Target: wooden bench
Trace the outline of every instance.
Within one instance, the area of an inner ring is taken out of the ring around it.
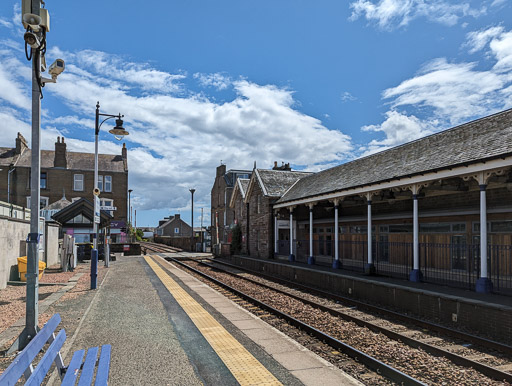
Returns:
[[[89,348],[84,361],[85,350],[75,351],[68,366],[64,365],[60,352],[66,338],[65,330],[61,329],[55,336],[56,328],[61,321],[60,314],[55,314],[20,353],[4,372],[0,376],[0,385],[5,386],[15,385],[21,377],[25,377],[25,385],[40,385],[45,378],[54,362],[56,366],[63,385],[74,385],[79,378],[79,386],[92,384],[96,368],[95,385],[107,385],[110,369],[111,345],[101,345],[101,353],[98,361],[97,358],[99,347]],[[33,362],[36,357],[43,349],[47,342],[49,346],[35,368]]]

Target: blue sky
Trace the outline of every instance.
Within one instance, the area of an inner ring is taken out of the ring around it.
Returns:
[[[72,1],[46,0],[51,19],[47,57],[48,64],[58,57],[66,61],[66,70],[55,83],[44,87],[42,127],[44,148],[53,149],[57,135],[65,135],[69,150],[94,152],[93,133],[95,103],[99,99],[104,113],[123,113],[130,135],[127,141],[133,206],[137,209],[137,225],[154,226],[165,215],[180,213],[187,222],[190,218],[190,187],[195,187],[195,224],[199,224],[200,208],[205,207],[204,224],[209,224],[210,191],[221,160],[231,168],[271,167],[274,161],[291,163],[295,169],[320,170],[436,132],[512,106],[512,6],[509,0],[457,1],[440,0],[260,1],[90,1],[78,4]],[[30,138],[30,65],[24,57],[19,1],[3,0],[0,7],[0,146],[14,146],[16,131]],[[102,128],[100,153],[120,153],[121,145]]]

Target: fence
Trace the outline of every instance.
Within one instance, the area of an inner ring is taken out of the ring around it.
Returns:
[[[20,206],[14,205],[6,202],[0,201],[0,216],[10,217],[13,218],[25,220],[30,220],[30,209],[25,208]]]
[[[455,287],[474,290],[477,281],[480,276],[480,244],[455,244],[419,243],[420,269],[423,275],[423,281]],[[407,279],[413,267],[413,244],[402,242],[389,242],[373,241],[372,246],[372,258],[377,274],[396,278]],[[492,281],[496,292],[508,293],[512,294],[512,245],[488,245],[488,276]],[[359,272],[363,272],[368,259],[367,241],[353,241],[339,240],[339,261],[342,269]],[[334,240],[313,240],[313,255],[317,265],[331,266],[334,259]],[[310,247],[309,240],[296,240],[293,245],[297,262],[306,263],[310,253]],[[288,255],[290,250],[289,241],[279,241],[278,246],[279,254]]]

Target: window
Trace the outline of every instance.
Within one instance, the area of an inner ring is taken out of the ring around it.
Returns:
[[[179,234],[180,232],[179,233],[179,229],[177,226],[175,229],[174,227],[174,232],[175,234]]]
[[[112,176],[107,176],[109,175],[105,176],[104,177],[104,186],[105,192],[112,192]]]
[[[40,188],[42,189],[46,189],[47,187],[47,172],[41,172],[40,183]]]
[[[84,175],[82,174],[74,174],[74,183],[73,187],[74,191],[83,191],[84,189]]]
[[[466,231],[466,223],[428,223],[426,224],[419,224],[420,232],[425,233],[462,233]]]
[[[258,195],[257,202],[257,213],[260,214],[261,212],[261,195]]]
[[[111,199],[100,199],[100,206],[103,207],[113,207],[114,205],[114,201]],[[111,216],[113,216],[113,211],[108,211]]]
[[[468,249],[466,245],[466,236],[462,236],[456,235],[458,236],[451,236],[451,253],[452,269],[457,270],[467,270],[467,255]]]
[[[504,232],[508,233],[512,232],[512,221],[492,221],[491,224],[490,231],[493,232]]]
[[[103,176],[99,175],[98,178],[98,188],[102,193],[103,191]]]
[[[49,199],[48,197],[44,197],[40,196],[40,209],[42,209],[47,206],[49,205]],[[31,197],[29,196],[25,199],[27,199],[27,208],[30,208],[31,202]]]

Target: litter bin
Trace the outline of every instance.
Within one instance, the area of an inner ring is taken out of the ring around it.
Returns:
[[[24,282],[26,282],[27,265],[27,256],[22,256],[24,257],[18,257],[18,269],[20,276],[20,280]],[[44,261],[39,261],[39,278],[40,280],[42,276],[45,268],[46,268],[46,263],[42,262]]]

